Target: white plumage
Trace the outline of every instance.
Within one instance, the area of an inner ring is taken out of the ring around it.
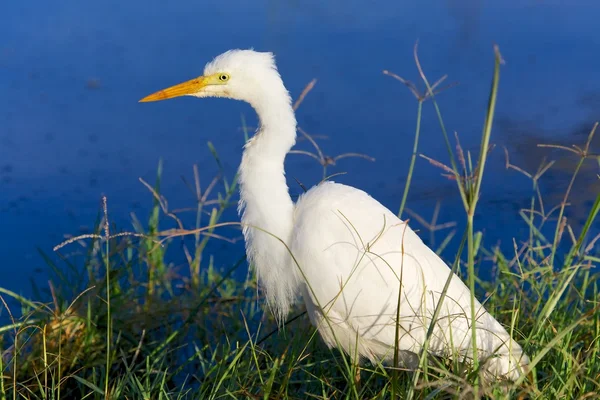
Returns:
[[[249,261],[256,267],[258,279],[269,306],[280,321],[287,315],[292,304],[302,297],[310,318],[329,347],[339,346],[355,360],[365,358],[375,362],[390,362],[393,358],[397,323],[400,329],[399,358],[406,367],[415,368],[436,305],[451,269],[408,226],[385,207],[361,190],[334,182],[324,182],[308,191],[294,204],[289,194],[284,171],[284,160],[296,139],[296,121],[289,95],[277,71],[272,54],[245,50],[230,50],[206,65],[203,76],[158,92],[141,100],[153,101],[185,95],[200,97],[226,97],[246,101],[257,111],[261,126],[246,144],[240,167],[240,210]],[[430,353],[440,356],[470,359],[472,354],[470,292],[464,283],[454,274],[443,303],[429,346]],[[497,321],[476,301],[478,355],[488,378],[504,377],[514,380],[524,373],[529,361],[519,345]],[[401,307],[397,321],[397,304]]]

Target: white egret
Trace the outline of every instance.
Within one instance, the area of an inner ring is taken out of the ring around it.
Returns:
[[[239,207],[249,261],[255,266],[259,283],[268,304],[280,321],[285,317],[296,300],[303,299],[311,320],[328,346],[339,346],[356,362],[364,360],[387,363],[394,359],[396,324],[399,324],[399,359],[406,368],[415,368],[438,300],[451,269],[397,216],[366,193],[356,188],[332,182],[324,182],[304,193],[295,204],[289,194],[284,171],[284,158],[295,143],[297,124],[290,97],[276,68],[273,54],[246,50],[230,50],[218,56],[204,68],[204,75],[146,96],[141,102],[156,101],[180,96],[223,97],[245,101],[255,109],[261,126],[245,146],[239,171],[240,196]],[[470,291],[457,275],[453,275],[427,350],[433,355],[472,360]],[[479,302],[475,300],[478,353],[486,377],[515,379],[525,372],[529,359],[503,326],[491,316]]]

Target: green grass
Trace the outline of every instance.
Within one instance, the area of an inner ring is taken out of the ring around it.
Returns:
[[[0,399],[204,399],[239,398],[262,399],[347,399],[501,397],[550,399],[598,398],[600,393],[600,314],[598,307],[599,252],[590,231],[600,209],[600,193],[587,211],[588,219],[579,227],[569,224],[567,206],[575,179],[590,179],[579,174],[581,165],[594,156],[589,148],[596,126],[591,130],[588,142],[579,147],[563,148],[579,159],[561,204],[544,204],[540,188],[548,165],[530,173],[506,161],[511,174],[521,173],[532,179],[530,207],[519,212],[528,234],[514,239],[512,252],[503,252],[498,246],[486,247],[474,221],[492,130],[493,115],[499,86],[501,58],[496,48],[492,87],[478,156],[465,153],[458,142],[453,152],[436,98],[438,83],[430,85],[418,61],[415,46],[415,59],[426,90],[422,96],[413,84],[400,78],[417,96],[418,116],[408,181],[403,194],[399,194],[400,214],[404,211],[417,156],[422,107],[427,99],[434,106],[449,153],[449,165],[427,158],[455,181],[465,209],[464,253],[444,255],[456,272],[464,271],[472,292],[483,298],[489,311],[504,324],[531,357],[532,373],[518,382],[490,385],[479,379],[478,366],[430,357],[423,350],[418,372],[367,364],[361,368],[359,385],[355,379],[357,372],[346,356],[324,347],[300,305],[282,329],[258,306],[261,300],[253,275],[243,282],[233,277],[246,276],[244,254],[233,265],[223,266],[209,251],[213,242],[239,239],[239,223],[223,221],[225,211],[236,203],[236,177],[227,180],[213,144],[208,144],[219,168],[217,177],[205,187],[201,186],[197,166],[188,186],[196,198],[196,204],[188,210],[172,210],[160,191],[161,165],[154,186],[142,181],[152,196],[153,208],[146,224],[133,215],[134,232],[124,232],[111,225],[105,198],[96,232],[69,240],[56,249],[62,261],[57,265],[46,256],[53,277],[46,292],[33,301],[0,287],[3,315],[10,315],[10,323],[0,328]],[[298,152],[315,158],[322,166],[324,178],[328,167],[344,156],[367,156],[356,153],[334,157],[325,156],[310,134],[302,133],[316,149],[316,153]],[[173,252],[184,252],[185,267],[170,264]],[[478,279],[479,268],[493,268],[492,281]],[[183,213],[194,213],[195,226],[185,226]],[[450,233],[442,240],[439,251],[453,238]],[[486,236],[486,243],[494,243],[495,238]]]

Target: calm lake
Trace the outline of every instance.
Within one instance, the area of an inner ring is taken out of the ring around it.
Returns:
[[[485,231],[485,243],[509,246],[527,231],[517,211],[529,205],[532,182],[514,170],[505,170],[505,146],[513,164],[533,173],[545,157],[558,161],[540,182],[547,209],[559,203],[578,159],[573,155],[536,147],[537,143],[583,144],[594,122],[600,119],[600,36],[599,31],[600,3],[591,1],[523,0],[491,3],[477,0],[379,1],[172,1],[144,0],[89,2],[71,0],[4,2],[0,11],[0,250],[0,286],[29,296],[32,279],[44,286],[49,270],[38,249],[58,261],[51,249],[68,235],[89,232],[97,219],[101,195],[108,196],[110,218],[123,230],[132,230],[131,213],[146,222],[153,197],[138,179],[153,183],[160,158],[163,162],[162,194],[168,199],[170,209],[194,207],[194,196],[180,177],[193,182],[192,166],[197,163],[203,188],[208,185],[219,169],[206,144],[211,140],[230,179],[236,171],[244,141],[242,125],[256,126],[256,118],[249,105],[228,100],[183,98],[141,105],[137,100],[157,90],[200,75],[206,62],[231,47],[274,52],[284,80],[294,99],[314,77],[318,81],[297,112],[300,127],[316,137],[326,156],[355,152],[367,154],[377,161],[346,157],[328,169],[328,173],[347,172],[333,179],[363,189],[394,211],[398,211],[412,150],[418,103],[404,85],[381,72],[387,69],[422,86],[413,57],[413,46],[418,39],[420,61],[431,82],[447,73],[447,83],[459,83],[438,96],[448,132],[457,132],[464,149],[478,152],[494,63],[493,44],[498,44],[504,59],[492,142],[496,145],[486,170],[476,229]],[[439,223],[457,221],[458,233],[452,242],[456,247],[465,217],[455,183],[440,175],[442,171],[418,157],[407,208],[429,219],[440,202]],[[576,230],[600,189],[597,160],[589,160],[575,184],[569,217]],[[448,154],[431,102],[424,109],[419,152],[447,164]],[[289,186],[295,195],[302,192],[294,177],[308,187],[320,181],[323,171],[315,159],[292,153],[286,163]],[[214,242],[216,265],[227,266],[243,253],[243,243]],[[306,140],[297,142],[297,150],[315,151]],[[591,148],[599,153],[600,132]],[[175,253],[174,264],[183,264],[183,255]],[[233,208],[225,220],[237,220]],[[175,226],[165,218],[162,228]],[[424,229],[416,220],[412,227]],[[441,231],[440,240],[451,228]],[[237,235],[230,229],[222,234]]]

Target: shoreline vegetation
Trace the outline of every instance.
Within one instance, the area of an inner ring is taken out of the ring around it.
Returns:
[[[404,371],[400,367],[364,364],[359,372],[338,349],[327,349],[309,322],[302,305],[296,307],[283,327],[278,327],[269,311],[260,307],[261,295],[252,272],[245,274],[246,260],[242,253],[234,264],[220,268],[218,255],[210,252],[212,242],[239,240],[240,223],[223,220],[226,211],[237,203],[237,176],[225,177],[214,145],[207,144],[220,172],[205,188],[200,183],[198,167],[194,165],[192,182],[185,182],[197,198],[191,209],[172,210],[160,190],[162,163],[154,186],[142,180],[154,200],[149,219],[144,223],[132,215],[133,232],[118,231],[110,222],[108,201],[104,197],[95,233],[69,238],[54,249],[59,259],[43,254],[51,273],[47,291],[38,289],[34,300],[0,287],[1,315],[10,321],[0,327],[0,399],[350,399],[525,398],[600,398],[600,327],[599,294],[600,234],[593,227],[600,209],[600,193],[596,193],[582,227],[570,225],[568,203],[584,163],[600,163],[599,157],[590,147],[599,123],[592,124],[586,143],[569,146],[546,144],[537,145],[566,152],[577,161],[561,202],[546,205],[539,185],[554,162],[545,162],[534,172],[510,163],[506,149],[506,167],[531,179],[530,207],[517,211],[528,231],[527,237],[514,237],[512,252],[502,252],[499,246],[485,246],[474,220],[488,154],[503,61],[498,48],[494,47],[495,65],[478,155],[463,151],[458,135],[448,137],[436,96],[445,89],[445,76],[431,85],[421,66],[415,45],[414,56],[424,89],[387,70],[383,73],[405,85],[417,99],[415,133],[405,190],[399,197],[399,216],[407,219],[410,213],[406,206],[416,161],[421,157],[442,171],[442,175],[456,183],[464,208],[465,232],[449,232],[436,248],[471,289],[471,301],[477,296],[531,357],[531,371],[516,382],[487,383],[481,379],[478,363],[471,365],[421,354],[418,371]],[[425,105],[434,107],[448,152],[447,164],[419,153],[421,114]],[[332,157],[323,154],[314,137],[299,128],[299,136],[314,146],[314,152],[296,149],[292,152],[313,158],[323,167],[323,180],[335,177],[327,169],[341,159],[352,157],[373,161],[368,155],[353,152]],[[492,265],[492,280],[482,280],[477,273],[483,262]],[[172,251],[185,256],[186,269],[173,267]],[[313,79],[294,103],[295,111],[316,84]],[[443,254],[450,240],[460,240],[458,254]],[[181,214],[195,213],[194,227],[185,226]],[[242,120],[246,140],[251,135]],[[247,279],[239,280],[240,270]]]

